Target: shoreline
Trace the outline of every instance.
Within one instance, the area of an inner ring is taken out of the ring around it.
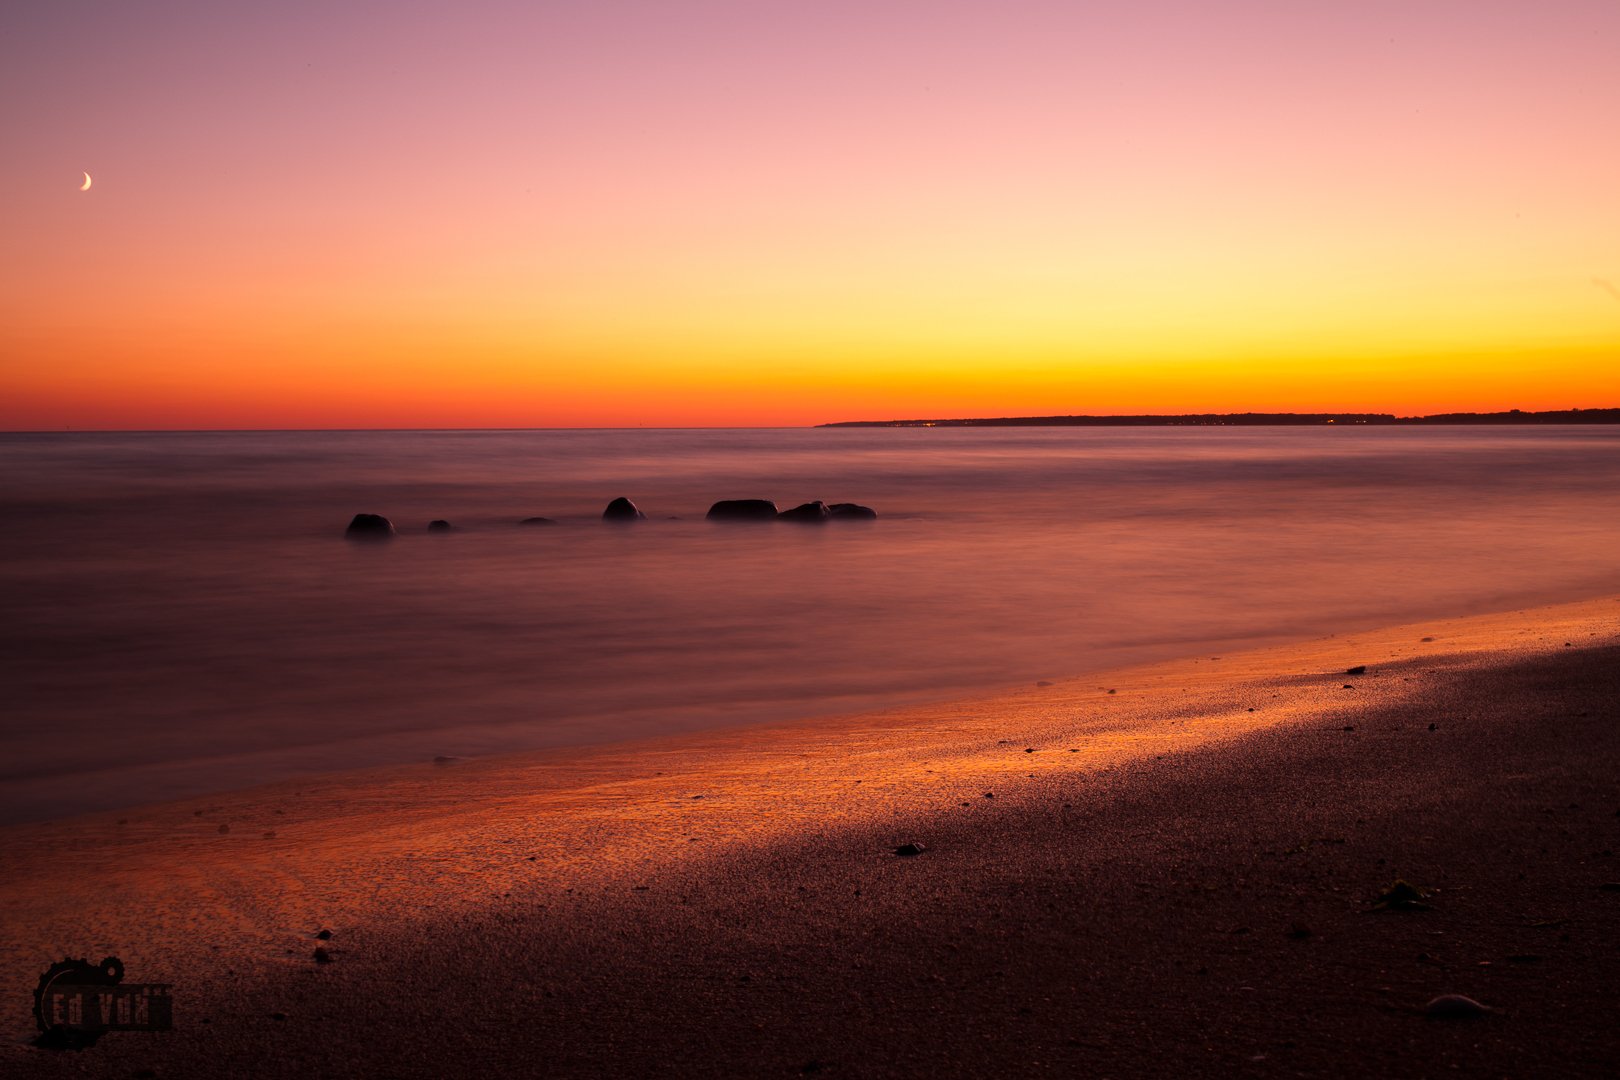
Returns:
[[[222,1046],[254,1048],[236,1061],[247,1075],[277,1075],[345,1046],[364,1055],[416,1029],[356,992],[355,978],[402,981],[426,1009],[420,964],[475,980],[514,976],[510,949],[529,954],[514,984],[531,1008],[598,1024],[637,1023],[668,1068],[626,1046],[607,1051],[546,1020],[535,1029],[572,1046],[556,1075],[695,1074],[722,1063],[747,1066],[728,1042],[677,1051],[672,1033],[705,1016],[728,1023],[736,984],[703,976],[702,941],[770,990],[799,985],[831,1055],[849,1022],[832,1005],[828,963],[863,965],[862,926],[914,943],[917,954],[872,954],[871,994],[891,993],[879,1013],[916,1025],[931,1015],[911,994],[918,978],[943,994],[985,942],[954,939],[954,953],[924,931],[957,925],[963,898],[1014,880],[1034,898],[1060,886],[1070,905],[997,901],[1031,936],[1098,948],[1089,920],[1174,938],[1186,912],[1161,911],[1144,924],[1118,904],[1136,888],[1115,879],[1100,895],[1087,880],[1112,860],[1191,890],[1203,908],[1225,909],[1215,842],[1188,835],[1183,820],[1208,820],[1259,769],[1275,791],[1301,783],[1363,822],[1390,813],[1376,783],[1350,796],[1333,788],[1376,745],[1390,769],[1424,767],[1429,747],[1475,752],[1448,733],[1481,723],[1439,707],[1479,680],[1507,688],[1468,706],[1469,715],[1544,704],[1553,695],[1526,672],[1564,666],[1615,690],[1612,654],[1620,640],[1620,597],[1547,608],[1419,623],[1224,656],[1137,666],[981,699],[580,748],[331,775],[209,797],[0,829],[0,907],[6,914],[0,969],[14,998],[60,953],[120,955],[134,980],[176,983],[176,1032],[109,1036],[82,1060],[161,1061],[161,1075],[199,1075]],[[1599,692],[1582,717],[1593,760],[1557,759],[1569,773],[1613,767],[1612,696]],[[43,1075],[63,1075],[72,1058],[26,1048],[28,1015],[15,1009],[0,1056]],[[1244,802],[1256,838],[1319,813],[1319,806],[1279,806],[1263,787]],[[295,1000],[317,989],[327,1021],[301,1035],[265,1017],[264,1000]],[[1154,1075],[1110,1036],[1106,1050],[1070,1034],[1048,1057],[1096,1057],[1123,1075]],[[888,1075],[914,1068],[882,1041],[860,1043],[836,1075]],[[1363,845],[1342,820],[1321,836],[1300,835],[1310,859],[1360,858]],[[579,943],[634,957],[629,982],[611,983]],[[1363,870],[1332,890],[1359,917],[1376,885]],[[450,1001],[451,1031],[484,1030],[501,1015]],[[953,1045],[950,1056],[913,1071],[969,1075],[970,1047]],[[312,967],[313,931],[330,927],[336,964]],[[835,883],[866,882],[856,909],[830,906]],[[1085,859],[1049,848],[1080,819]],[[749,926],[756,920],[798,944],[786,954]],[[618,1015],[613,993],[645,1001],[648,1014]],[[1452,765],[1449,783],[1508,783],[1500,776],[1474,777]],[[1514,809],[1463,800],[1479,821]],[[977,1004],[951,997],[962,1024],[974,1027]],[[1249,888],[1271,885],[1271,865],[1248,870]],[[1613,953],[1593,940],[1593,959],[1613,975]],[[1603,810],[1609,834],[1620,831],[1620,802]],[[1231,858],[1245,857],[1242,830],[1224,840]],[[1418,807],[1444,794],[1419,789],[1402,794]],[[925,875],[923,899],[893,882]],[[914,859],[892,854],[904,842],[928,849]],[[1032,886],[1027,867],[1059,860]],[[701,896],[716,904],[707,917],[686,901]],[[220,1018],[196,1026],[200,1000]],[[1469,849],[1495,874],[1496,853]],[[467,933],[473,926],[495,935],[502,948]],[[1075,895],[1102,906],[1082,918]],[[1023,956],[1019,942],[1001,942],[1006,957]],[[1145,963],[1151,941],[1122,962]],[[1587,846],[1612,852],[1620,834]]]
[[[817,428],[862,428],[1085,427],[1285,427],[1289,426],[1456,427],[1550,425],[1571,426],[1620,424],[1620,408],[1599,408],[1534,411],[1512,410],[1489,412],[1446,413],[1406,416],[1383,412],[1348,411],[1332,412],[1269,412],[1090,415],[1082,414],[964,418],[906,419],[841,421],[817,424]]]
[[[411,732],[359,735],[339,744],[297,745],[282,751],[247,751],[214,757],[149,762],[123,769],[97,768],[19,779],[0,803],[16,812],[0,821],[0,844],[8,832],[92,817],[116,820],[167,806],[211,805],[274,789],[321,787],[325,782],[368,783],[451,760],[458,766],[542,763],[567,765],[571,761],[622,761],[644,746],[653,752],[715,736],[715,746],[730,745],[750,732],[787,731],[863,723],[864,718],[882,718],[903,727],[931,710],[952,710],[1019,699],[1035,685],[1066,687],[1112,676],[1201,664],[1207,652],[1220,652],[1231,660],[1336,641],[1373,640],[1411,626],[1471,626],[1475,622],[1531,612],[1574,610],[1603,599],[1555,597],[1507,608],[1477,603],[1469,613],[1390,622],[1364,615],[1348,620],[1352,629],[1336,634],[1301,636],[1279,629],[1221,640],[1191,640],[1175,644],[1164,642],[1116,642],[1103,650],[1108,659],[1075,665],[1069,673],[1029,682],[999,681],[942,688],[855,694],[855,704],[829,696],[805,710],[783,715],[780,701],[735,704],[711,710],[708,720],[695,721],[681,708],[670,709],[684,718],[664,732],[468,752],[459,747],[453,734]],[[116,790],[128,786],[130,771],[149,777],[189,777],[206,769],[215,769],[225,781],[217,788],[199,790],[193,781],[157,798],[92,797],[83,811],[40,813],[39,789],[93,792],[103,780]],[[308,764],[327,757],[373,756],[349,747],[403,739],[419,752],[371,763]],[[653,717],[661,710],[646,705],[632,712]]]

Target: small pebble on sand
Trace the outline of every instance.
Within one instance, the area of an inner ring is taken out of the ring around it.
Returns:
[[[1398,878],[1374,903],[1374,909],[1411,910],[1429,910],[1430,906],[1424,902],[1429,896],[1428,892]]]

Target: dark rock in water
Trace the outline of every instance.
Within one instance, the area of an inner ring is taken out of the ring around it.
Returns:
[[[898,856],[913,856],[918,855],[926,850],[923,846],[912,843],[907,843],[899,846],[894,849],[894,854]]]
[[[1493,1010],[1468,996],[1456,994],[1448,994],[1433,998],[1424,1007],[1423,1012],[1427,1017],[1437,1019],[1475,1019],[1484,1017]]]
[[[317,964],[326,964],[331,963],[333,959],[328,950],[323,947],[318,947],[314,950],[313,959]]]
[[[331,930],[323,928],[316,933],[315,937],[320,940],[330,940],[333,936]]]
[[[1357,665],[1346,670],[1346,674],[1353,675],[1360,675],[1365,674],[1367,669],[1365,665]]]
[[[357,540],[385,540],[395,537],[395,528],[389,519],[380,515],[360,513],[355,515],[346,529],[345,538]]]
[[[707,520],[726,521],[774,521],[779,514],[773,501],[768,500],[748,499],[740,500],[723,500],[713,504],[706,515]]]
[[[645,520],[645,514],[639,510],[633,502],[626,498],[620,497],[610,502],[603,512],[602,518],[606,521],[620,521],[624,522]]]
[[[447,520],[439,519],[435,519],[428,524],[427,531],[436,533],[452,531],[453,527]]]
[[[876,512],[870,508],[863,505],[850,503],[834,503],[827,507],[829,517],[836,519],[849,520],[875,520],[877,516]]]
[[[531,518],[522,519],[519,524],[527,526],[547,526],[556,524],[555,520],[544,517],[529,517]]]
[[[783,511],[777,515],[778,520],[800,523],[819,524],[826,522],[829,518],[829,510],[822,501],[819,500],[800,505],[789,510]]]

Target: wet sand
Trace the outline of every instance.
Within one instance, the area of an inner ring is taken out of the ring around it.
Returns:
[[[1620,599],[1407,626],[1246,653],[1128,669],[978,700],[618,746],[354,773],[0,831],[0,977],[12,1004],[0,1013],[0,1071],[21,1076],[692,1076],[1279,1075],[1611,1075],[1619,1057],[1620,869]],[[123,958],[129,980],[174,983],[175,1031],[112,1034],[78,1054],[33,1049],[30,993],[41,970],[62,955]],[[1477,1020],[1429,1020],[1420,1007],[1445,993],[1466,994],[1497,1010]],[[1422,911],[1378,909],[1376,900],[1398,878],[1428,892]]]

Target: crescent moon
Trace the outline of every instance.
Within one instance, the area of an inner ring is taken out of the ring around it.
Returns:
[[[84,172],[84,180],[79,190],[84,191],[88,191],[92,185],[92,180],[88,172]]]

